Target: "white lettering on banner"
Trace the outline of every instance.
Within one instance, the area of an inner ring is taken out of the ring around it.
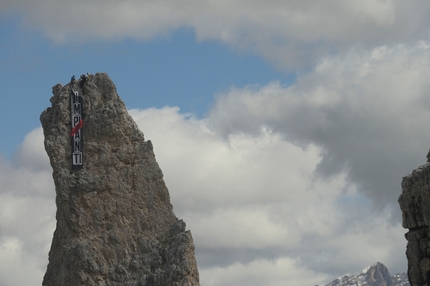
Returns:
[[[74,116],[79,117],[80,117],[81,111],[81,107],[80,109],[81,105],[78,103],[74,103],[73,105],[73,109],[72,111]]]
[[[79,115],[74,115],[73,118],[73,122],[72,127],[75,127],[79,122],[81,118],[80,119],[80,115],[78,116]]]
[[[83,125],[82,110],[82,104],[83,100],[81,96],[79,91],[72,90],[70,95],[71,109],[71,130],[70,137],[71,135],[72,157],[72,169],[79,169],[83,167],[83,144],[82,129]]]
[[[74,152],[73,155],[73,165],[82,165],[82,152]]]

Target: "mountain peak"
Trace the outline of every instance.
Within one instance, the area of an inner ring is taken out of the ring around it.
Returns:
[[[397,274],[392,277],[387,268],[384,264],[378,262],[374,264],[363,269],[360,274],[356,276],[349,274],[342,276],[325,285],[326,286],[410,286],[406,274]]]

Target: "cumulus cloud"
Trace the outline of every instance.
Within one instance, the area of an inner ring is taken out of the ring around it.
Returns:
[[[165,107],[160,109],[134,110],[130,111],[147,138],[153,141],[156,157],[164,173],[176,214],[185,220],[195,239],[197,260],[201,271],[202,283],[212,285],[237,285],[238,281],[257,281],[269,273],[264,285],[281,285],[287,281],[289,285],[302,285],[304,277],[313,277],[322,284],[327,277],[332,278],[378,261],[385,261],[392,271],[405,271],[405,258],[403,253],[397,253],[392,249],[404,249],[403,230],[399,223],[388,223],[391,213],[387,210],[374,215],[371,208],[371,200],[361,194],[356,184],[349,180],[349,169],[345,168],[330,176],[319,176],[318,168],[327,152],[311,142],[292,140],[284,134],[270,129],[270,124],[253,125],[257,130],[234,127],[227,132],[218,125],[225,115],[218,116],[214,113],[207,119],[197,119],[188,114],[180,114],[178,108]],[[261,277],[247,276],[257,268],[272,267],[270,272],[258,272]],[[234,106],[238,107],[238,102],[247,102],[240,97]],[[297,265],[286,269],[279,266],[284,265]],[[351,251],[352,245],[362,250]],[[243,93],[253,96],[246,88]],[[233,124],[235,120],[225,119]],[[297,275],[297,268],[303,276]]]
[[[12,162],[0,158],[0,203],[0,284],[9,286],[16,285],[40,285],[46,268],[49,249],[55,225],[55,192],[50,167],[43,148],[43,137],[41,128],[38,128],[27,135],[15,158]]]
[[[0,2],[0,10],[6,14],[12,10],[20,15],[24,25],[40,30],[49,38],[56,42],[68,42],[80,40],[98,39],[113,40],[126,38],[149,39],[183,28],[193,29],[198,40],[212,40],[221,41],[236,49],[249,51],[261,55],[281,68],[290,70],[307,67],[326,54],[344,53],[354,46],[370,48],[386,44],[391,44],[419,39],[428,36],[429,9],[430,5],[419,0],[406,2],[399,0],[376,1],[370,0],[358,2],[333,0],[321,2],[309,1],[263,1],[251,0],[218,1],[174,0],[155,1],[147,0],[109,1],[93,0],[89,1],[43,0],[36,2],[21,0],[8,0]]]
[[[26,135],[22,144],[16,150],[13,155],[13,162],[16,167],[23,166],[28,169],[29,168],[34,170],[43,171],[41,170],[50,172],[52,170],[49,164],[49,160],[44,149],[43,144],[44,140],[42,127],[38,127],[30,132]]]
[[[42,277],[44,273],[39,264],[39,257],[26,254],[18,238],[10,238],[0,237],[0,283],[7,286],[12,285],[40,285],[41,280],[36,282],[32,279]],[[23,276],[23,271],[25,268],[25,273]]]
[[[348,180],[357,185],[359,191],[373,200],[375,207],[380,208],[388,204],[397,210],[397,198],[400,192],[400,182],[403,175],[410,173],[413,168],[424,162],[428,149],[429,133],[424,131],[430,119],[428,80],[426,76],[430,71],[429,46],[425,41],[410,45],[383,46],[372,50],[351,52],[344,56],[327,57],[318,64],[314,71],[299,78],[297,82],[290,86],[283,86],[277,81],[264,86],[251,87],[243,89],[232,89],[227,93],[219,95],[209,117],[211,124],[225,136],[238,131],[256,134],[264,126],[282,134],[290,141],[299,145],[314,144],[322,149],[322,159],[317,168],[321,175],[329,177],[345,169],[348,169]]]
[[[228,92],[219,95],[208,117],[200,120],[180,113],[176,108],[131,111],[148,139],[153,140],[158,160],[165,173],[177,214],[183,217],[193,231],[198,250],[197,254],[202,272],[202,281],[217,281],[218,277],[212,273],[233,273],[232,269],[251,269],[253,265],[287,260],[301,266],[303,270],[334,277],[382,260],[393,272],[404,271],[406,264],[404,255],[405,243],[397,199],[400,193],[401,178],[425,161],[429,139],[425,124],[430,120],[427,75],[429,71],[429,44],[423,40],[413,44],[383,46],[371,50],[355,49],[344,55],[324,57],[312,71],[299,77],[296,83],[288,86],[273,82],[265,86],[251,86],[241,89],[233,88]],[[272,278],[265,285],[277,285],[284,278]],[[289,285],[301,285],[300,277],[289,281]],[[231,282],[223,281],[232,285],[244,273],[238,272]]]
[[[200,271],[201,275],[206,278],[205,285],[213,286],[218,285],[232,286],[235,285],[269,285],[273,286],[290,285],[314,285],[327,278],[320,273],[313,272],[307,269],[292,259],[286,258],[281,258],[274,260],[267,260],[259,259],[247,264],[237,263],[231,265],[225,268],[217,267],[213,269]]]

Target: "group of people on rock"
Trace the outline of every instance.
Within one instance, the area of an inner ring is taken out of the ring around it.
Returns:
[[[83,74],[80,77],[80,82],[79,84],[82,89],[84,85],[87,80],[90,76],[90,75],[88,72],[87,75]],[[74,85],[76,81],[75,75],[74,74],[71,78],[71,84]]]

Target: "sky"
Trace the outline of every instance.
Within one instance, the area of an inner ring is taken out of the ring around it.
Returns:
[[[201,284],[209,286],[252,285],[322,285],[346,273],[357,274],[364,268],[377,262],[383,262],[392,274],[407,271],[405,232],[398,203],[402,178],[424,163],[430,146],[428,127],[430,120],[430,2],[417,0],[308,1],[202,0],[125,0],[121,1],[83,0],[70,1],[56,0],[0,0],[0,97],[2,110],[0,121],[0,285],[40,285],[48,262],[48,255],[55,225],[55,192],[50,164],[43,146],[43,136],[39,116],[50,104],[52,85],[69,83],[72,74],[107,72],[116,85],[118,93],[147,139],[152,141],[156,157],[169,190],[175,214],[186,222],[193,235]]]

